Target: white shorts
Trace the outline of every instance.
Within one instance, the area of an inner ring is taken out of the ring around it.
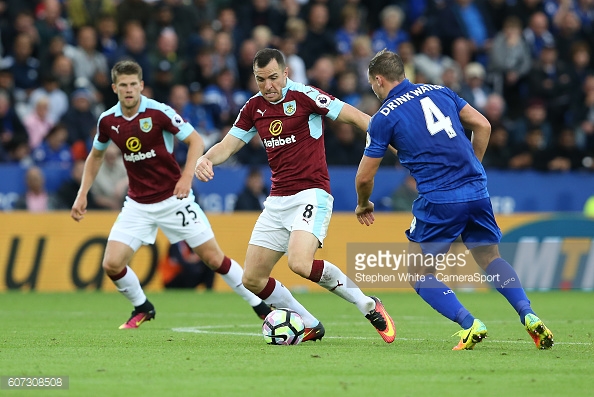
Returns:
[[[333,197],[324,190],[316,188],[302,191],[292,196],[269,196],[264,203],[264,209],[256,223],[249,242],[250,244],[263,247],[280,252],[287,252],[290,234],[293,230],[303,230],[311,233],[318,239],[321,247],[326,236],[333,208]]]
[[[141,204],[127,197],[123,207],[112,228],[108,240],[118,241],[130,246],[135,251],[143,244],[153,244],[156,239],[158,228],[162,230],[172,244],[184,240],[193,248],[202,244],[214,237],[212,229],[203,211],[195,201],[195,196],[191,193],[188,197],[180,200],[173,196],[161,202],[152,204]]]

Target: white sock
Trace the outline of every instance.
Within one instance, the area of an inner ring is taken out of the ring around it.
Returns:
[[[300,304],[292,295],[288,289],[277,280],[276,281],[275,287],[269,297],[264,300],[266,304],[271,305],[277,308],[288,308],[297,312],[303,318],[306,328],[312,328],[318,325],[319,321]]]
[[[361,313],[365,315],[375,308],[375,302],[371,298],[367,296],[355,285],[353,281],[348,278],[338,267],[329,262],[324,260],[324,268],[320,280],[318,284],[326,289],[351,303],[354,303],[361,312]]]
[[[143,291],[138,278],[134,271],[128,266],[126,266],[126,272],[124,276],[117,280],[112,280],[116,286],[119,292],[123,294],[135,307],[143,304],[147,299]]]
[[[225,274],[220,274],[225,282],[239,295],[253,307],[261,303],[261,299],[246,288],[244,286],[242,283],[243,269],[235,260],[231,259],[231,265],[228,272]]]

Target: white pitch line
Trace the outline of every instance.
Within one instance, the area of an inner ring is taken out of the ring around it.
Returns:
[[[208,325],[210,326],[180,327],[172,328],[172,331],[177,332],[209,334],[241,336],[251,336],[262,337],[262,334],[249,332],[217,331],[216,328],[223,328],[226,326]],[[325,339],[342,339],[365,340],[376,340],[378,337],[337,336],[324,336]],[[520,344],[531,344],[534,342],[515,340],[503,340],[487,339],[487,343]],[[581,345],[590,346],[593,344],[589,342],[555,342],[555,345]],[[426,341],[429,339],[417,338],[409,338],[397,337],[395,341]],[[254,324],[246,324],[244,325],[235,325],[236,328],[253,328]],[[447,342],[452,340],[433,340],[436,341]]]

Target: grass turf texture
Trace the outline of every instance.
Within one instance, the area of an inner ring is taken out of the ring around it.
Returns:
[[[323,321],[327,336],[320,342],[309,342],[296,346],[268,346],[261,336],[261,322],[237,295],[184,291],[168,292],[149,295],[157,310],[157,318],[135,330],[117,330],[118,326],[128,318],[131,308],[123,297],[116,293],[0,293],[0,376],[36,376],[69,375],[70,390],[0,390],[0,396],[262,396],[362,396],[369,395],[418,396],[438,395],[443,396],[573,396],[590,395],[594,386],[594,351],[592,332],[594,294],[581,292],[530,293],[533,307],[555,334],[556,345],[549,351],[537,350],[512,309],[498,293],[458,293],[462,303],[487,325],[490,336],[472,351],[450,351],[459,340],[449,336],[460,328],[439,315],[413,293],[377,293],[396,322],[398,334],[394,344],[385,344],[373,328],[355,308],[329,293],[297,294],[298,299]],[[193,332],[179,332],[178,327]]]

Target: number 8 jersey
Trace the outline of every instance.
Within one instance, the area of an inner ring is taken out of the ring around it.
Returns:
[[[382,158],[389,144],[398,150],[398,154],[401,164],[408,169],[416,181],[419,195],[434,203],[451,203],[472,201],[488,197],[485,170],[475,154],[471,143],[465,134],[459,116],[460,111],[468,103],[449,88],[436,85],[414,84],[406,79],[391,90],[377,113],[372,117],[369,127],[365,155],[372,158]]]

